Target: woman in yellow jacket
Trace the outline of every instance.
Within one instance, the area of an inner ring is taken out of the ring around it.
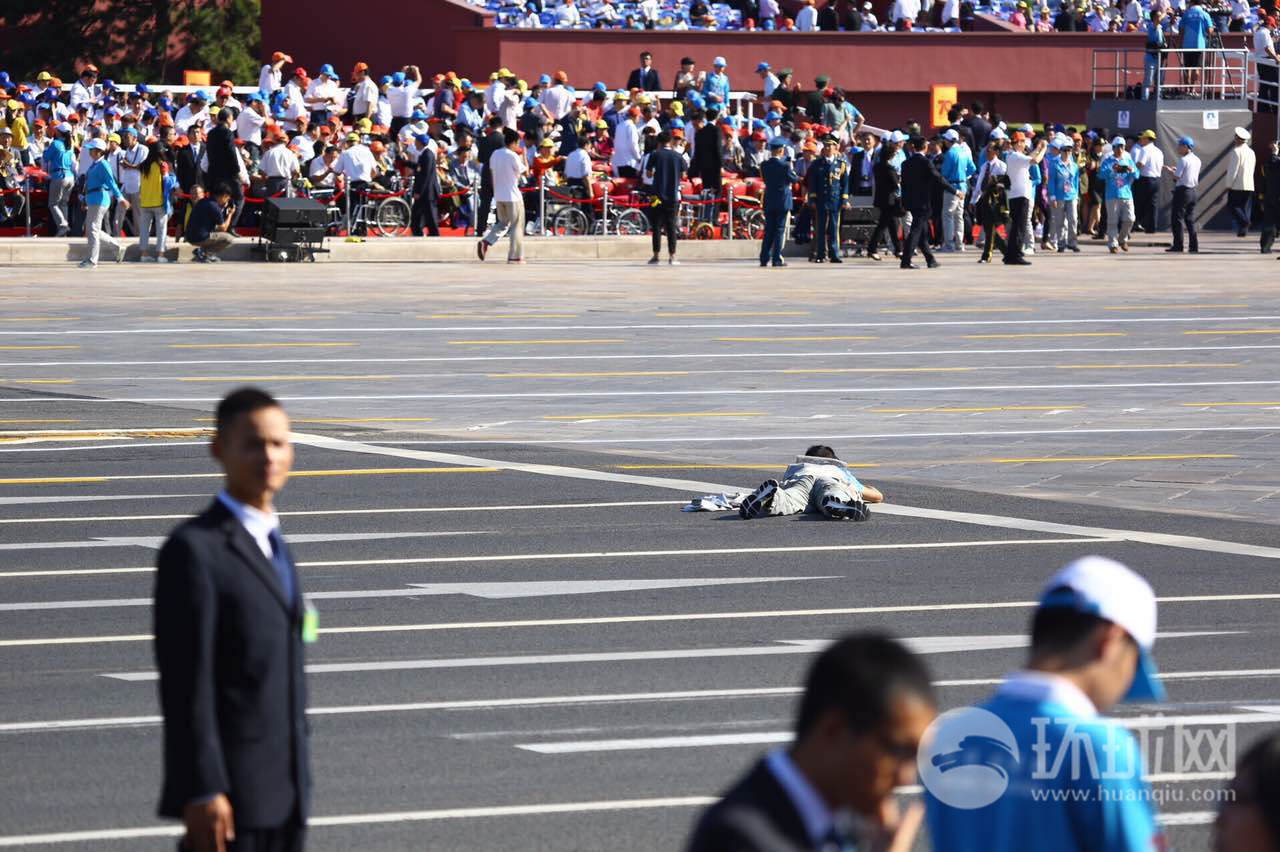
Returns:
[[[150,140],[147,144],[148,155],[141,168],[142,176],[140,193],[141,223],[139,238],[140,258],[142,262],[170,263],[169,259],[165,256],[168,222],[172,209],[172,196],[177,184],[176,178],[171,174],[159,142]],[[154,254],[149,253],[149,235],[154,224],[156,242]]]

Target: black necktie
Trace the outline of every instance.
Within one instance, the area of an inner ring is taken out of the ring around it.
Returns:
[[[272,552],[271,561],[285,595],[285,599],[291,603],[294,599],[294,576],[295,566],[278,528],[275,528],[268,534]]]

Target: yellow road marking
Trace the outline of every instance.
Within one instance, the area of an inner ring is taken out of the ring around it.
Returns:
[[[672,318],[680,317],[687,318],[741,317],[789,317],[808,316],[812,312],[806,311],[725,311],[723,312],[657,312],[654,316]]]
[[[107,440],[141,438],[188,438],[209,434],[213,431],[207,428],[197,429],[179,427],[173,429],[97,431],[89,430],[72,430],[10,431],[0,432],[0,442],[35,442],[47,440],[61,441],[84,440]]]
[[[197,473],[193,474],[177,474],[98,476],[35,477],[0,479],[0,485],[57,484],[76,483],[100,483],[113,481],[167,479],[203,479],[224,477],[222,473]],[[294,471],[290,477],[330,477],[376,475],[409,474],[496,473],[504,471],[499,468],[467,467],[442,467],[438,468],[383,468]]]
[[[626,343],[624,339],[600,338],[589,338],[585,339],[533,339],[511,340],[454,340],[448,341],[449,345],[550,345],[563,344],[574,345],[597,344],[617,344]]]
[[[1032,308],[1016,307],[952,307],[948,308],[915,308],[881,309],[879,313],[888,314],[917,314],[962,312],[967,313],[996,313],[1033,312]]]
[[[1210,402],[1182,403],[1181,405],[1187,407],[1220,407],[1231,406],[1235,407],[1244,406],[1280,406],[1280,401],[1245,401],[1243,402]]]
[[[715,340],[722,342],[797,342],[820,341],[850,341],[854,340],[861,341],[877,340],[879,336],[871,336],[862,335],[858,336],[794,336],[772,337],[719,337]]]
[[[510,313],[508,314],[433,314],[417,315],[415,319],[436,319],[445,320],[468,319],[547,319],[574,318],[579,315],[575,313]]]
[[[962,372],[971,371],[976,368],[966,367],[922,367],[918,368],[795,368],[779,371],[788,374],[814,374],[837,373],[893,373],[942,372]]]
[[[64,344],[66,345],[0,345],[0,350],[12,351],[13,350],[63,350],[80,349],[79,345]]]
[[[419,418],[404,417],[404,418],[387,417],[383,418],[330,418],[296,419],[292,423],[315,424],[369,423],[382,422],[432,422],[434,418],[425,417]]]
[[[1227,335],[1280,334],[1280,328],[1274,329],[1258,329],[1236,330],[1200,330],[1184,331],[1184,335]]]
[[[173,315],[149,317],[143,317],[144,320],[185,321],[276,321],[316,319],[330,320],[336,318],[331,315],[307,315],[268,315],[256,316],[252,315],[190,316]]]
[[[16,379],[11,382],[15,384],[68,384],[75,382],[71,379]]]
[[[24,317],[0,317],[0,321],[7,322],[25,322],[48,321],[77,321],[81,317],[67,316],[26,316]]]
[[[600,372],[567,372],[521,373],[517,372],[509,373],[499,373],[485,374],[489,378],[560,378],[583,377],[615,377],[638,376],[678,376],[689,375],[688,371],[602,371]]]
[[[1163,364],[1091,364],[1057,365],[1056,369],[1158,369],[1181,368],[1232,368],[1240,365],[1236,363],[1165,363]]]
[[[257,382],[280,381],[330,381],[353,380],[390,380],[398,377],[390,374],[373,374],[371,375],[281,375],[244,377],[236,376],[194,377],[183,377],[178,381],[187,382]]]
[[[545,416],[541,419],[556,421],[596,420],[656,419],[671,418],[737,417],[750,417],[765,416],[765,412],[657,412],[653,413],[623,413]]]
[[[1083,409],[1087,406],[1081,405],[1042,406],[1018,406],[971,407],[937,407],[915,408],[882,408],[870,409],[876,413],[964,413],[1002,411],[1039,411]]]
[[[1249,308],[1248,304],[1233,303],[1229,304],[1176,304],[1154,305],[1114,306],[1105,306],[1103,310],[1116,311],[1135,311],[1158,310],[1193,309]]]
[[[963,335],[963,339],[1010,339],[1033,338],[1061,338],[1084,337],[1122,337],[1128,334],[1121,332],[1070,332],[1068,333],[1021,333],[999,334],[969,335]]]
[[[21,424],[25,425],[34,424],[63,424],[78,423],[82,421],[76,419],[2,419],[0,424]]]
[[[217,344],[169,344],[169,348],[188,349],[259,349],[282,348],[321,348],[354,347],[359,345],[354,342],[310,342],[306,343],[239,343]]]

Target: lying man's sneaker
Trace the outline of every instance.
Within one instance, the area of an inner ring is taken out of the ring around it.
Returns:
[[[751,519],[768,514],[779,485],[778,480],[770,479],[761,484],[757,489],[744,500],[739,509],[740,518]]]
[[[870,511],[866,503],[862,500],[857,498],[850,500],[841,499],[833,496],[823,498],[821,505],[824,514],[835,519],[863,521],[869,518]]]

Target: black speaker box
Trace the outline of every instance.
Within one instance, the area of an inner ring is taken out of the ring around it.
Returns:
[[[265,201],[262,217],[261,232],[264,239],[274,242],[277,231],[282,229],[305,228],[325,228],[328,213],[324,205],[308,198],[270,198]]]

